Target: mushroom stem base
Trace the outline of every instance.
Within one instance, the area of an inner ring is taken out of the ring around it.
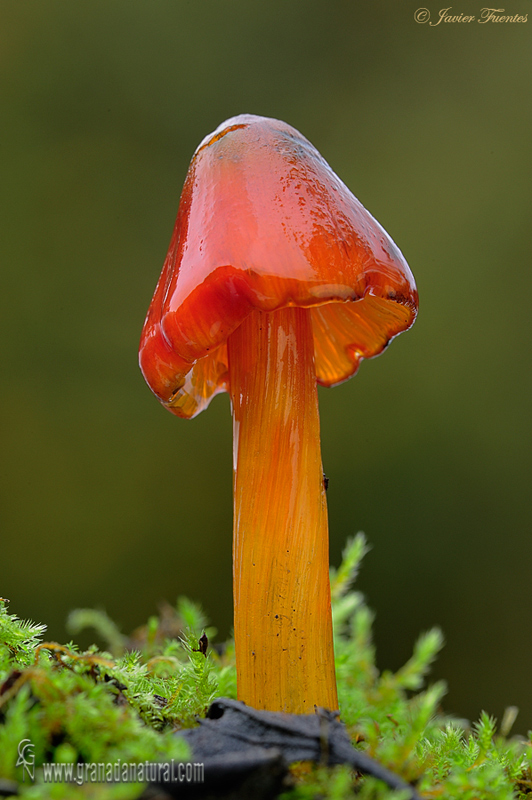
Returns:
[[[327,511],[321,457],[317,389],[314,368],[314,349],[310,313],[304,308],[284,308],[270,313],[253,311],[228,339],[229,368],[234,427],[234,538],[233,543],[234,613],[238,698],[254,708],[299,713],[313,713],[315,706],[338,709],[334,664],[330,594]]]

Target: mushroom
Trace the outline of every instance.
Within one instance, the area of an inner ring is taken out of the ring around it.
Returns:
[[[408,264],[392,240],[347,188],[308,140],[283,121],[243,114],[225,122],[199,144],[187,173],[168,255],[145,322],[140,347],[140,365],[147,383],[167,410],[188,419],[203,411],[216,393],[229,391],[232,405],[234,445],[234,527],[233,550],[234,613],[238,698],[255,708],[309,714],[315,706],[338,709],[330,602],[327,511],[321,458],[317,385],[333,386],[354,375],[362,359],[379,355],[394,336],[412,326],[417,312],[417,291]]]

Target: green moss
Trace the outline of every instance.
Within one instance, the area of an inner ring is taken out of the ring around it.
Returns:
[[[176,729],[191,726],[217,696],[236,697],[236,681],[233,643],[202,653],[198,640],[204,631],[212,644],[215,634],[198,606],[181,597],[175,607],[166,606],[128,639],[103,612],[81,609],[70,614],[69,623],[72,634],[91,626],[110,652],[93,646],[83,653],[72,643],[65,645],[41,641],[46,627],[23,621],[8,613],[6,601],[0,600],[0,779],[17,782],[20,795],[27,800],[92,798],[118,800],[139,797],[142,784],[44,784],[43,763],[72,765],[74,778],[83,765],[103,762],[116,764],[188,760],[186,745],[172,734]],[[532,741],[508,738],[514,713],[510,708],[498,733],[495,721],[486,714],[474,725],[446,717],[440,708],[446,689],[442,682],[426,686],[426,677],[444,639],[436,628],[420,637],[408,662],[395,673],[377,671],[371,635],[372,616],[361,594],[351,588],[367,547],[361,534],[348,543],[341,568],[331,573],[337,673],[341,715],[355,743],[406,780],[414,783],[423,797],[468,800],[523,798],[532,791]],[[360,800],[400,800],[402,795],[369,778],[360,778],[344,767],[328,768],[309,765],[293,769],[293,786],[282,796],[288,800],[320,797],[334,799],[351,797],[355,786]],[[35,759],[35,784],[17,764],[19,742],[29,739]]]

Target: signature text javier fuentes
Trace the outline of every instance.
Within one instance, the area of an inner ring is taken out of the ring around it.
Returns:
[[[476,22],[481,24],[494,23],[526,23],[528,19],[528,14],[509,14],[502,8],[481,8],[479,16],[461,13],[453,13],[453,7],[439,9],[437,20],[432,19],[430,11],[425,8],[419,8],[414,14],[414,18],[416,22],[423,24],[428,22],[430,26],[436,26],[442,23],[469,23]]]

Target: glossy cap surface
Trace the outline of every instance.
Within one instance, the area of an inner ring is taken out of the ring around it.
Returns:
[[[283,121],[243,114],[225,122],[202,142],[193,156],[186,178],[169,251],[145,322],[140,347],[140,367],[149,386],[168,409],[182,417],[192,417],[204,409],[214,394],[228,389],[227,338],[253,310],[270,311],[288,306],[307,307],[312,318],[317,381],[329,387],[354,375],[362,358],[377,356],[394,336],[412,326],[417,312],[417,293],[414,280],[404,257],[381,226],[358,201],[307,139]]]

